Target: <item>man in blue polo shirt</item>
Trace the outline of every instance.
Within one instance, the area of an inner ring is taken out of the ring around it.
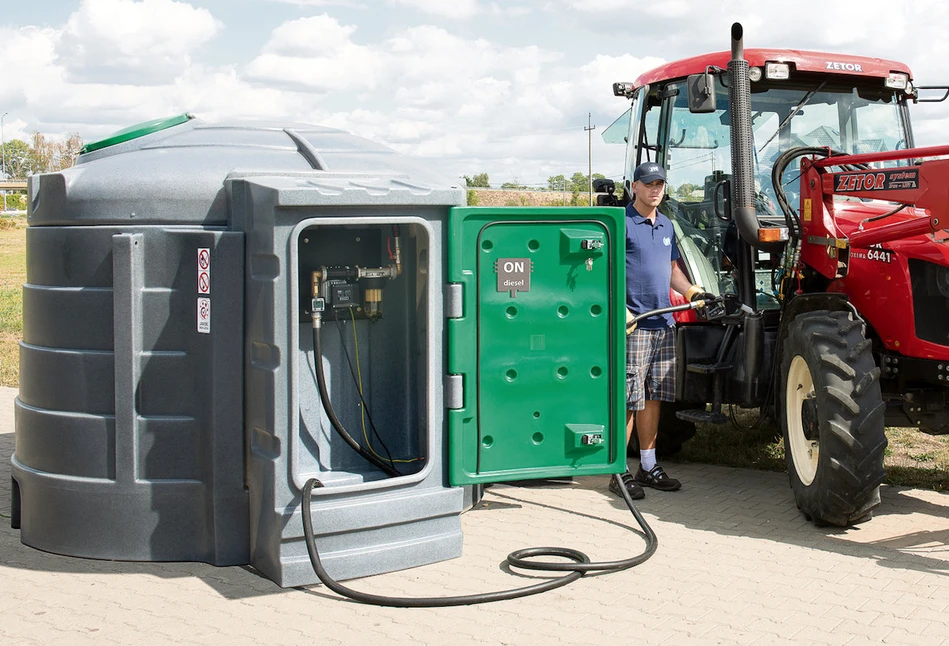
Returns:
[[[634,476],[627,470],[620,479],[632,499],[646,497],[642,485],[665,491],[676,491],[682,486],[679,481],[668,476],[656,462],[655,450],[661,401],[675,401],[675,335],[674,320],[670,313],[642,319],[627,339],[627,416],[626,435],[628,444],[635,423],[640,447],[640,464]],[[632,189],[635,198],[626,208],[626,306],[633,315],[671,306],[669,291],[670,286],[690,299],[705,295],[703,288],[692,284],[677,264],[679,254],[671,221],[656,210],[664,196],[666,175],[663,166],[653,162],[645,162],[634,170]],[[620,496],[617,478],[610,481],[610,489]]]

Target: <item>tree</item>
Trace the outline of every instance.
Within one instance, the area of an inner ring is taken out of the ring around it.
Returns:
[[[547,181],[548,185],[548,190],[556,190],[558,191],[565,190],[566,186],[566,180],[563,174],[552,176],[548,177]]]
[[[589,185],[588,176],[579,172],[575,172],[570,179],[568,185],[575,192],[587,192],[589,189]]]
[[[695,197],[695,191],[699,189],[699,186],[691,183],[684,183],[676,189],[675,194],[684,199],[687,200],[691,199]]]
[[[83,144],[78,134],[72,133],[62,142],[49,139],[39,132],[34,132],[32,146],[32,173],[57,171],[73,166]]]
[[[516,176],[512,181],[506,182],[501,185],[501,189],[512,190],[526,190],[527,187],[519,184]]]
[[[4,142],[3,151],[3,157],[6,165],[5,170],[9,178],[20,179],[25,178],[32,173],[31,167],[32,153],[30,146],[24,141],[17,139]]]
[[[74,166],[77,159],[84,144],[78,133],[70,133],[61,145],[59,158],[61,164],[60,168],[66,168]]]
[[[482,188],[490,188],[489,178],[487,173],[480,173],[471,178],[465,174],[464,177],[467,187]]]

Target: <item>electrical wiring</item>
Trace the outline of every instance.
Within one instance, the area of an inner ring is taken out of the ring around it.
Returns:
[[[353,331],[353,337],[355,360],[355,368],[344,339],[339,319],[335,321],[341,344],[351,374],[357,389],[360,400],[361,414],[361,425],[366,446],[369,451],[381,459],[386,459],[390,464],[418,462],[424,458],[419,457],[400,459],[393,459],[390,451],[378,431],[371,414],[369,405],[364,396],[364,392],[359,351],[359,344],[354,310],[351,306],[349,309]],[[385,458],[377,453],[373,447],[366,424],[367,419],[372,433],[386,454]]]

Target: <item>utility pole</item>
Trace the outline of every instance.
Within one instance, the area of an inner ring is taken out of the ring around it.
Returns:
[[[596,126],[591,124],[591,113],[588,113],[588,126],[583,129],[588,132],[588,169],[589,191],[589,200],[590,206],[593,206],[592,166],[592,132]]]
[[[2,170],[0,170],[0,174],[5,182],[6,181],[5,150],[5,139],[3,133],[3,120],[8,114],[8,112],[4,112],[0,117],[0,164],[2,164]],[[6,212],[7,208],[7,192],[5,188],[3,191],[3,212]]]

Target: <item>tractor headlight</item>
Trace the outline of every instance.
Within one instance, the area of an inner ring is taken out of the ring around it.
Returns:
[[[789,66],[787,63],[767,62],[765,68],[765,75],[768,80],[787,80],[789,77]]]
[[[942,296],[949,299],[949,267],[941,266],[935,271],[935,281],[937,289]]]
[[[906,90],[909,84],[909,79],[908,74],[895,72],[890,72],[885,82],[886,87],[894,89]]]

